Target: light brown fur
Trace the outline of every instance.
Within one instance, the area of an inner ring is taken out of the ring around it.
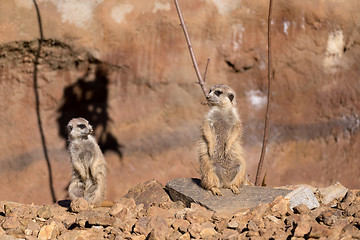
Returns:
[[[211,106],[211,108],[205,117],[202,127],[202,138],[199,143],[199,153],[201,180],[201,184],[203,188],[208,189],[215,195],[222,195],[219,188],[229,188],[235,194],[239,194],[239,187],[246,183],[246,163],[244,159],[242,146],[240,141],[242,133],[242,125],[236,108],[235,93],[229,86],[222,84],[218,84],[211,88],[207,98]]]
[[[69,145],[68,148],[70,154],[72,173],[72,179],[68,189],[70,198],[73,200],[81,197],[85,199],[93,206],[100,206],[105,198],[106,190],[106,179],[107,175],[106,166],[106,162],[100,148],[95,139],[91,134],[93,130],[91,126],[85,118],[74,118],[67,124]]]

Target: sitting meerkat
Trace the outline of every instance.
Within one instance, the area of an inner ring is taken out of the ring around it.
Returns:
[[[95,139],[91,134],[93,132],[93,128],[85,118],[74,118],[67,124],[68,134],[68,138],[69,144],[68,149],[70,154],[72,173],[72,178],[68,190],[71,200],[82,198],[86,199],[91,206],[100,206],[105,198],[106,190],[106,179],[107,175],[106,168],[106,162],[100,148]]]
[[[246,183],[246,174],[245,176],[246,163],[244,159],[242,146],[240,140],[242,133],[242,125],[236,108],[235,93],[229,86],[222,84],[211,86],[207,99],[211,107],[209,111],[206,115],[202,127],[202,138],[199,143],[199,158],[200,164],[201,184],[203,188],[208,189],[215,195],[222,195],[219,188],[229,188],[235,194],[239,194],[239,187]]]

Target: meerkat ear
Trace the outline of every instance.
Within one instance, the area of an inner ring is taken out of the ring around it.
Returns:
[[[228,97],[230,100],[232,102],[234,98],[234,94],[229,94]]]
[[[68,125],[67,128],[68,132],[70,132],[73,128],[73,126],[72,125]]]

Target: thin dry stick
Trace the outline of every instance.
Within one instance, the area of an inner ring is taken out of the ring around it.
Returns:
[[[271,93],[271,68],[272,70],[271,61],[271,18],[272,4],[272,0],[269,0],[269,4],[268,23],[268,86],[267,105],[265,119],[264,134],[262,148],[261,154],[257,169],[255,185],[259,186],[260,182],[259,180],[262,168],[264,158],[265,154],[266,146],[268,138],[268,128],[269,110],[271,101],[270,97]]]
[[[177,0],[174,0],[179,17],[184,33],[187,43],[190,53],[193,64],[198,80],[197,84],[198,83],[200,85],[204,95],[206,97],[208,92],[207,91],[204,80],[203,79],[200,73],[198,66],[192,46],[190,40],[186,27],[185,23],[183,19],[181,11]],[[206,70],[205,73],[206,75]]]
[[[49,172],[49,180],[50,188],[52,199],[54,203],[57,201],[56,198],[53,183],[53,178],[51,166],[48,154],[47,146],[46,144],[44,132],[42,125],[42,122],[40,114],[40,101],[38,89],[38,67],[41,50],[42,43],[44,39],[42,25],[40,12],[37,4],[36,0],[33,0],[38,19],[40,35],[39,44],[38,49],[35,56],[34,66],[33,77],[33,86],[35,95],[36,109],[37,120],[40,133],[43,150],[45,158]]]
[[[204,83],[206,80],[206,75],[209,63],[210,63],[210,59],[208,59],[207,62],[204,73],[203,79]]]

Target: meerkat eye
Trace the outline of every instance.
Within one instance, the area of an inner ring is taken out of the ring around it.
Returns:
[[[231,101],[233,101],[234,97],[234,94],[229,94],[228,97],[230,100]]]
[[[78,127],[81,129],[85,129],[86,127],[86,125],[84,124],[78,124]]]
[[[216,96],[220,96],[222,93],[223,92],[218,90],[214,92]]]

